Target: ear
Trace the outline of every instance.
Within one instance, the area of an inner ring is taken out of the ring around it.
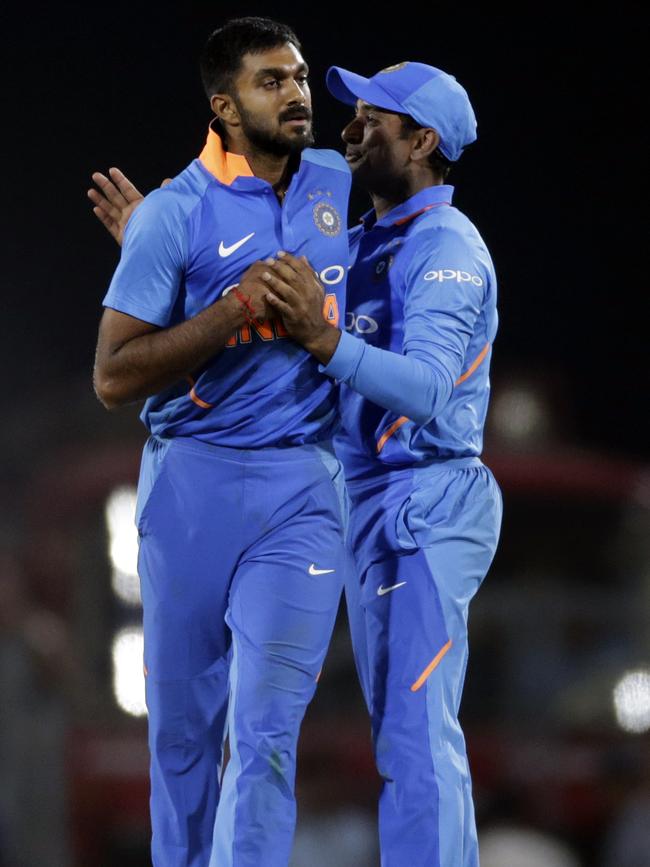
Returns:
[[[239,114],[235,104],[231,96],[223,93],[221,94],[213,94],[210,100],[210,105],[214,114],[223,124],[227,124],[233,126],[238,126],[240,122]]]
[[[438,148],[440,141],[440,137],[437,131],[431,128],[423,128],[414,133],[412,141],[412,146],[411,159],[418,161],[425,160]]]

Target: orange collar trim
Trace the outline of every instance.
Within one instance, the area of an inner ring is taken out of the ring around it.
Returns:
[[[230,186],[237,177],[243,176],[252,177],[253,173],[246,158],[242,155],[231,153],[224,150],[221,137],[210,127],[205,145],[199,157],[200,162],[215,178],[225,185]]]

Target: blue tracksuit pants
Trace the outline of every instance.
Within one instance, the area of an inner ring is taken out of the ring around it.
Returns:
[[[381,867],[478,867],[478,850],[468,762],[458,713],[468,656],[467,629],[468,606],[488,570],[496,548],[501,522],[501,495],[491,472],[477,459],[458,459],[427,467],[382,472],[369,479],[347,483],[351,509],[349,541],[357,569],[346,581],[346,592],[356,661],[371,716],[375,758],[383,783],[379,806]]]
[[[137,520],[140,537],[139,568],[142,588],[151,778],[152,855],[154,867],[287,867],[295,823],[294,777],[297,739],[304,712],[314,692],[334,624],[342,588],[344,559],[341,468],[330,447],[310,446],[281,449],[239,450],[218,447],[190,438],[160,439],[152,436],[145,447],[139,484]],[[226,729],[232,756],[221,781],[221,767]]]

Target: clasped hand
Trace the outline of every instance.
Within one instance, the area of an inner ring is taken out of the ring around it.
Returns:
[[[328,362],[338,342],[339,332],[325,321],[323,315],[324,291],[322,286],[306,257],[298,258],[286,252],[279,252],[277,259],[269,259],[265,261],[266,268],[261,276],[270,289],[265,298],[282,319],[284,325],[290,336],[318,358],[323,364]]]

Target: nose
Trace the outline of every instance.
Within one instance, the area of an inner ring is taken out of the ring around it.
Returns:
[[[344,142],[351,144],[359,143],[363,137],[363,123],[359,117],[354,117],[344,128],[342,131],[341,136]]]
[[[306,101],[305,93],[296,79],[291,79],[287,95],[287,105],[293,105],[297,104],[301,105],[305,105]]]

